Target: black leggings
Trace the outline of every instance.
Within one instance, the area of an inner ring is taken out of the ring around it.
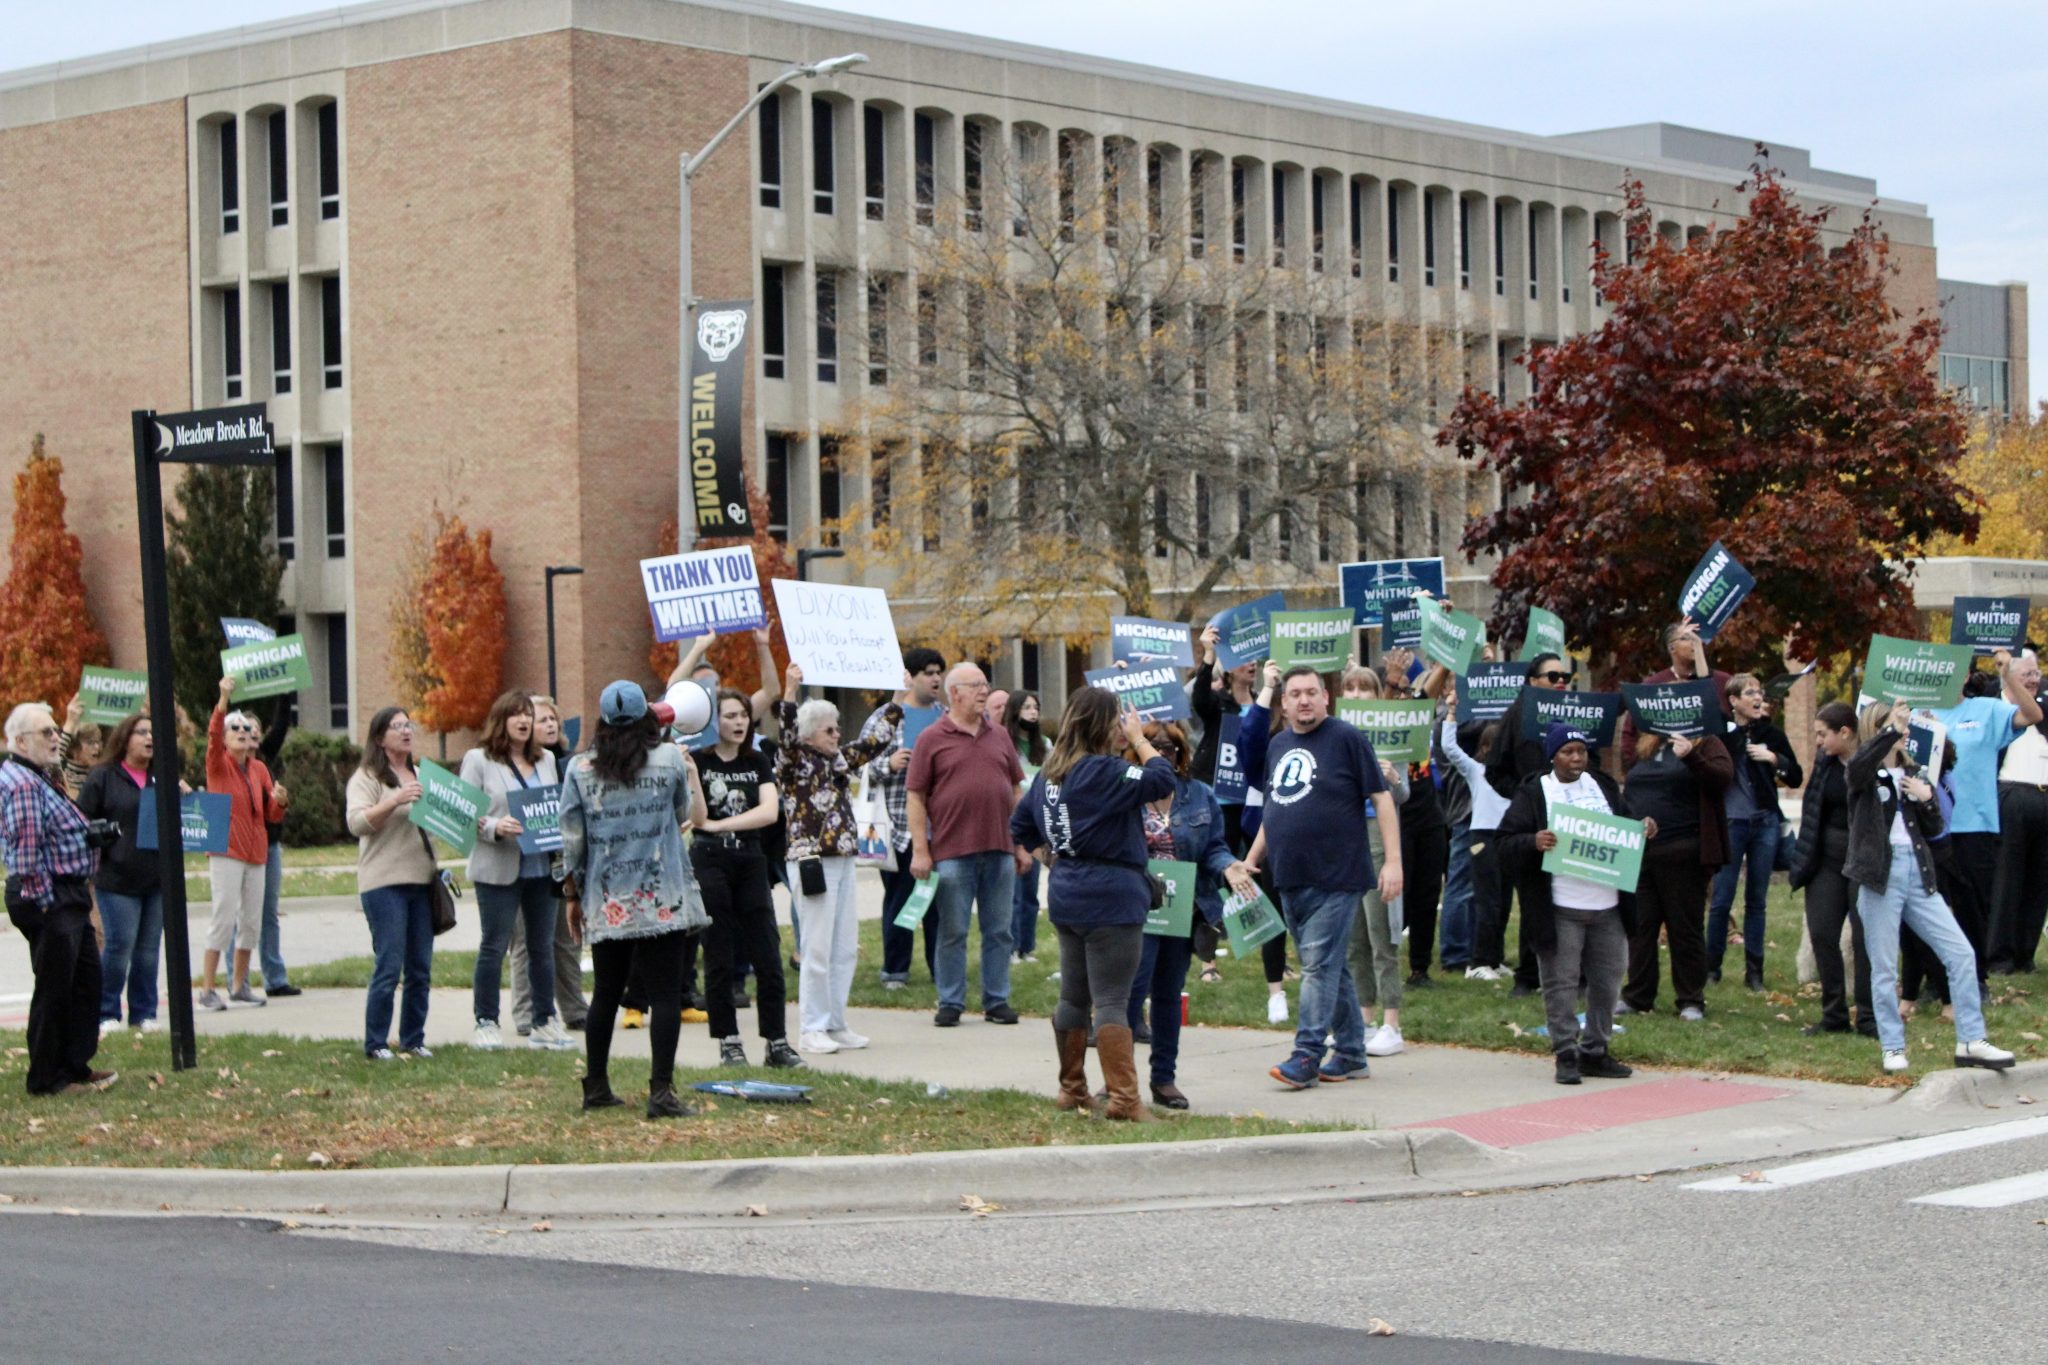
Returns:
[[[1143,924],[1075,927],[1054,924],[1060,951],[1060,995],[1054,1017],[1055,1028],[1063,1030],[1126,1025],[1128,1002],[1143,950]]]
[[[721,1040],[739,1034],[732,987],[741,977],[735,965],[752,959],[756,981],[756,1012],[760,1037],[771,1041],[786,1038],[785,981],[767,863],[759,849],[728,850],[709,842],[716,837],[700,835],[692,850],[692,864],[711,924],[704,934],[705,994],[710,1036]]]
[[[652,1053],[650,1092],[671,1086],[681,1027],[681,1000],[684,945],[691,935],[677,930],[648,937],[606,940],[591,944],[595,980],[586,1023],[587,1074],[592,1080],[608,1081],[609,1051],[617,1013],[629,975],[636,975],[646,992],[648,1023]]]
[[[1408,932],[1409,967],[1412,973],[1423,974],[1429,970],[1436,945],[1438,913],[1449,854],[1448,830],[1440,825],[1409,832],[1404,828],[1402,838],[1405,883],[1402,901],[1402,918]]]

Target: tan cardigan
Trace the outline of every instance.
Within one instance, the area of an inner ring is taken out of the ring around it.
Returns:
[[[420,828],[409,821],[404,808],[392,809],[380,829],[372,830],[366,818],[368,810],[384,800],[392,791],[366,770],[358,769],[351,777],[346,788],[346,824],[359,840],[358,892],[396,885],[426,885],[437,872]]]

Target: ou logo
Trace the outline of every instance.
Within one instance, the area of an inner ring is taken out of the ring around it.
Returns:
[[[1288,805],[1308,795],[1312,790],[1317,766],[1314,754],[1308,750],[1297,748],[1286,753],[1274,769],[1267,800],[1276,804]]]

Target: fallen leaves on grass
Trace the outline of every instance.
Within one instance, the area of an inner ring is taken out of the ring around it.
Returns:
[[[551,1220],[544,1219],[531,1225],[530,1231],[537,1233],[547,1233],[553,1231],[553,1226]]]
[[[769,1213],[767,1205],[753,1204],[745,1207],[745,1217],[766,1217]]]
[[[308,1154],[306,1158],[306,1164],[317,1167],[325,1167],[331,1164],[331,1159],[323,1152],[315,1151]]]
[[[1762,1183],[1766,1178],[1764,1172],[1760,1170],[1753,1170],[1742,1173],[1739,1178],[1743,1183]]]

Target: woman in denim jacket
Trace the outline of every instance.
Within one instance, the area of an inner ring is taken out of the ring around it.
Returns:
[[[1250,883],[1249,875],[1227,846],[1221,808],[1208,784],[1191,777],[1194,749],[1179,723],[1147,725],[1147,737],[1174,769],[1177,786],[1168,800],[1146,806],[1147,841],[1152,857],[1195,864],[1197,871],[1194,901],[1198,925],[1219,926],[1222,916],[1221,881],[1227,876]],[[1155,1102],[1170,1109],[1187,1110],[1190,1101],[1175,1085],[1182,996],[1193,954],[1194,932],[1172,938],[1147,933],[1127,1013],[1134,1031],[1140,1024],[1144,999],[1151,1000],[1151,1092]]]

